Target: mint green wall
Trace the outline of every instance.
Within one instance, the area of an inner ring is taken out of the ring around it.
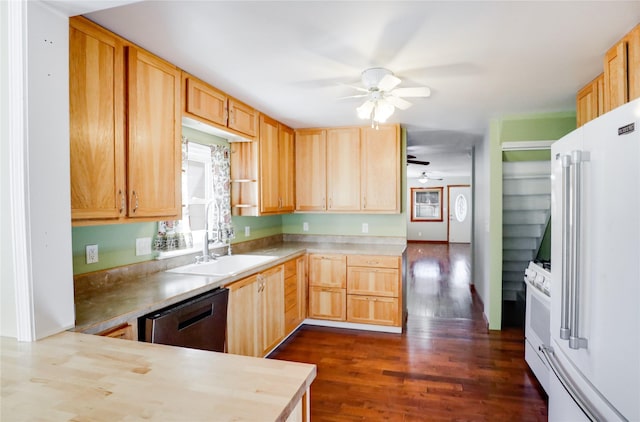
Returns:
[[[490,308],[488,312],[489,324],[490,329],[501,329],[502,295],[502,176],[502,159],[501,143],[506,142],[540,140],[557,140],[576,128],[576,116],[574,111],[566,112],[507,116],[491,121],[489,137],[490,147],[489,159],[490,173],[489,180],[490,184],[489,253],[489,262]]]
[[[275,216],[251,217],[233,217],[232,219],[235,231],[235,238],[232,243],[237,243],[245,241],[258,239],[283,233],[282,227],[283,223],[283,215],[273,215]],[[250,236],[245,236],[245,227],[250,227]]]
[[[153,255],[135,256],[135,248],[136,238],[147,237],[153,238],[157,229],[157,222],[145,223],[118,224],[97,226],[79,227],[72,228],[73,274],[81,274],[149,260],[153,258]],[[99,262],[92,264],[85,264],[85,246],[91,244],[98,244],[98,250]]]
[[[550,150],[532,150],[527,151],[502,151],[502,160],[505,162],[530,161],[549,161],[551,156]]]
[[[381,215],[375,214],[291,214],[283,216],[283,233],[292,234],[335,235],[358,236],[381,236],[406,237],[406,217],[402,214]],[[362,233],[362,223],[368,223],[368,233]],[[303,229],[303,222],[309,222],[309,231],[304,233]]]

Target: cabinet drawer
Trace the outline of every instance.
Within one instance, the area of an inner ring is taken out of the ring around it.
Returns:
[[[346,290],[334,288],[311,286],[309,293],[309,308],[308,313],[310,318],[325,319],[332,320],[345,321],[346,317]]]
[[[317,286],[341,288],[346,288],[346,256],[338,254],[311,254],[309,257],[309,284],[312,286]]]
[[[348,295],[347,310],[347,321],[357,323],[373,324],[395,326],[399,326],[398,302],[398,298],[391,298],[372,296]]]
[[[394,268],[398,269],[400,265],[400,258],[396,256],[372,255],[349,255],[347,259],[347,265],[350,266],[371,267],[384,268]]]
[[[285,279],[289,279],[288,278],[296,275],[297,273],[297,259],[293,259],[284,263],[284,275]]]
[[[397,297],[399,289],[399,270],[387,268],[350,267],[349,267],[348,266],[347,277],[347,290],[348,294],[354,294],[380,296]]]

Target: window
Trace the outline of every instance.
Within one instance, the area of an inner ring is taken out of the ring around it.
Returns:
[[[443,187],[435,187],[433,188],[411,188],[411,198],[412,202],[411,217],[411,221],[443,221],[442,210],[442,201]]]

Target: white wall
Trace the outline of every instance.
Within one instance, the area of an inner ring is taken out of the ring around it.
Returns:
[[[10,98],[12,114],[10,118],[12,123],[20,123],[21,111],[25,111],[20,129],[10,135],[11,148],[24,153],[23,159],[12,164],[17,168],[10,173],[15,180],[23,178],[23,184],[12,182],[12,202],[9,211],[13,220],[20,222],[11,241],[15,262],[21,262],[13,266],[13,277],[6,278],[3,272],[3,293],[14,289],[17,294],[16,307],[18,315],[16,321],[18,339],[25,340],[39,339],[72,327],[75,322],[72,267],[69,178],[68,29],[68,18],[37,1],[13,2],[12,7],[22,7],[26,15],[23,32],[25,42],[23,50],[26,72],[23,76],[24,109],[15,98]],[[11,327],[3,327],[3,334],[11,335]],[[14,86],[21,81],[10,80]]]
[[[8,100],[8,89],[9,85],[8,74],[8,2],[0,1],[0,10],[0,97],[0,144],[0,221],[4,222],[0,227],[0,336],[17,337],[14,275],[13,266],[13,259],[12,234],[9,222],[10,221],[9,166],[10,161],[9,157]]]
[[[407,201],[406,205],[407,213],[407,240],[420,241],[448,241],[448,185],[471,185],[471,176],[467,177],[446,177],[441,180],[437,180],[429,181],[425,184],[420,183],[417,178],[407,178]],[[443,221],[439,222],[411,222],[411,187],[418,187],[423,188],[428,187],[443,187]]]
[[[473,284],[484,305],[484,313],[488,321],[488,311],[490,307],[489,259],[488,255],[489,245],[489,207],[490,203],[487,199],[489,194],[489,141],[487,135],[483,142],[479,142],[475,147],[474,186],[474,198],[473,255]]]

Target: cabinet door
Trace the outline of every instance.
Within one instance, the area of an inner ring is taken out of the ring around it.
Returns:
[[[279,124],[279,160],[280,158],[279,172],[280,212],[293,212],[295,207],[295,179],[294,175],[295,169],[294,134],[293,130],[286,126]]]
[[[576,103],[577,125],[578,127],[583,125],[589,121],[594,119],[602,113],[603,104],[601,100],[603,97],[603,92],[604,74],[601,74],[579,91],[576,97]]]
[[[296,211],[324,211],[326,207],[326,131],[319,129],[317,130],[304,130],[296,131],[295,136],[295,159]]]
[[[361,155],[360,146],[360,131],[358,127],[327,129],[327,210],[332,211],[360,211],[360,159]]]
[[[262,314],[260,296],[259,290],[261,286],[257,279],[258,275],[254,275],[234,283],[229,286],[229,296],[227,330],[227,345],[228,353],[250,356],[262,356],[261,321]]]
[[[260,292],[262,304],[261,303],[262,317],[262,340],[261,345],[262,355],[264,355],[277,345],[284,337],[285,324],[284,293],[284,269],[283,264],[259,274],[258,279],[262,286]]]
[[[356,323],[375,324],[382,325],[399,326],[398,299],[385,297],[352,295],[348,295],[347,310],[348,310],[347,321]]]
[[[297,257],[296,262],[297,274],[296,274],[298,286],[298,319],[300,323],[305,319],[307,315],[308,294],[307,263],[307,256],[302,256],[298,258]]]
[[[284,263],[285,269],[285,336],[292,331],[306,318],[306,306],[307,300],[306,287],[307,283],[306,276],[306,260],[304,256]]]
[[[181,150],[180,71],[174,66],[138,48],[131,46],[128,50],[128,106],[129,126],[128,149],[129,217],[161,217],[179,219],[181,212]]]
[[[260,177],[259,181],[260,185],[260,209],[262,213],[278,213],[280,209],[279,180],[280,165],[279,150],[278,122],[264,115],[260,115],[260,137],[259,141],[260,155]]]
[[[228,127],[245,134],[251,137],[255,137],[257,134],[258,120],[256,110],[241,102],[232,98],[228,98],[228,105],[229,112],[228,121]]]
[[[610,49],[605,55],[604,60],[604,85],[605,91],[604,95],[605,107],[605,112],[612,110],[628,101],[627,70],[627,43],[623,40]]]
[[[325,319],[329,320],[346,321],[346,290],[338,288],[310,286],[309,295],[309,306],[308,313],[310,318]]]
[[[631,101],[640,97],[640,25],[638,25],[627,35],[628,55],[628,100]]]
[[[361,173],[361,191],[362,197],[361,203],[363,212],[400,213],[400,138],[398,125],[380,125],[379,129],[371,128],[361,128],[361,139],[362,156]]]
[[[185,90],[186,98],[184,99],[185,105],[185,114],[192,115],[210,122],[223,126],[227,126],[227,96],[222,92],[203,82],[196,78],[186,74],[182,74],[185,81]]]
[[[346,256],[339,254],[309,254],[309,284],[312,286],[317,286],[341,288],[346,288]]]
[[[101,219],[115,219],[126,214],[125,154],[124,131],[125,120],[124,115],[124,47],[118,38],[100,29],[81,18],[70,18],[69,57],[70,151],[71,211],[72,220]]]

